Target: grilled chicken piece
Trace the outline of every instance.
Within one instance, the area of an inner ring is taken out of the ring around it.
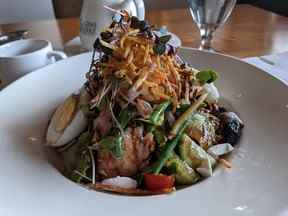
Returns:
[[[146,101],[141,99],[137,99],[136,106],[136,107],[138,111],[141,115],[142,117],[147,118],[151,113],[153,109],[149,102]]]
[[[99,116],[95,119],[93,123],[95,131],[102,137],[104,137],[110,130],[112,125],[111,120],[111,114],[108,108],[108,107],[104,109],[100,112]]]
[[[104,178],[109,178],[117,176],[133,176],[140,170],[148,164],[150,155],[155,149],[155,143],[154,138],[152,133],[148,133],[143,137],[143,127],[138,127],[133,129],[128,127],[125,132],[124,139],[124,155],[121,159],[117,159],[112,153],[104,150],[98,150],[98,165],[97,170],[100,175]]]

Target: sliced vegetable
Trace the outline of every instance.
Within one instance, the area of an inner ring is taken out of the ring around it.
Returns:
[[[212,164],[211,165],[211,160],[204,160],[198,168],[196,168],[196,170],[201,176],[206,177],[211,177],[213,175]]]
[[[168,176],[160,174],[159,175],[157,174],[145,173],[144,176],[144,182],[145,186],[147,189],[152,191],[165,189],[170,188],[172,188],[174,185],[174,177],[172,176]]]
[[[200,174],[206,176],[204,177],[211,176],[212,174],[212,170],[215,165],[216,165],[216,161],[213,157],[206,153],[204,149],[203,149],[192,140],[188,135],[184,134],[183,134],[180,146],[179,145],[179,150],[181,159],[185,161],[188,165],[197,170]],[[197,169],[200,168],[200,171]]]
[[[179,151],[181,159],[187,162],[188,165],[195,169],[200,166],[203,161],[208,159],[211,162],[212,168],[216,163],[215,159],[208,154],[207,155],[206,151],[193,141],[187,134],[183,134],[180,145],[179,146]]]
[[[112,178],[105,179],[100,183],[107,185],[116,186],[124,188],[136,188],[137,186],[137,181],[129,177],[124,177],[119,176]]]
[[[176,182],[178,184],[185,185],[189,184],[193,184],[197,182],[200,178],[200,177],[186,162],[181,160],[177,155],[173,155],[166,163],[166,165],[169,171],[175,176]]]
[[[229,153],[233,151],[234,149],[234,147],[229,143],[224,143],[220,144],[214,145],[208,148],[207,152],[215,158],[219,158],[218,157]]]
[[[182,126],[183,122],[184,122],[191,117],[191,116],[197,109],[205,100],[207,96],[207,92],[206,94],[201,95],[201,97],[193,104],[177,119],[172,128],[171,133],[170,133],[172,137],[176,135],[179,131],[181,126]]]
[[[218,78],[218,74],[215,71],[211,70],[202,70],[196,74],[196,77],[200,83],[204,85],[204,84],[208,83],[208,84],[213,82]]]

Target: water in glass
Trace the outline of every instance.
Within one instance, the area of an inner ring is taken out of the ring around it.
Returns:
[[[200,29],[201,41],[200,49],[211,49],[211,42],[213,34],[217,27],[225,22],[231,13],[235,5],[236,0],[187,0],[191,14],[193,19],[196,23],[199,29]]]

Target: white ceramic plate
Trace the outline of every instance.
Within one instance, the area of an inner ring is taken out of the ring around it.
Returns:
[[[96,215],[123,215],[128,216],[167,215],[209,215],[234,216],[243,215],[272,216],[288,215],[288,107],[288,87],[256,68],[236,59],[221,55],[188,49],[184,49],[180,51],[184,58],[198,68],[212,68],[218,71],[221,77],[217,83],[222,95],[240,115],[245,123],[244,133],[238,150],[231,159],[234,166],[232,170],[217,169],[214,176],[195,185],[168,195],[164,195],[149,197],[135,197],[121,196],[86,190],[65,178],[51,165],[47,161],[42,149],[44,131],[51,112],[63,98],[79,88],[84,81],[84,75],[88,70],[90,59],[90,54],[83,54],[60,62],[37,71],[15,82],[0,93],[0,215],[7,216],[27,215],[31,216]]]

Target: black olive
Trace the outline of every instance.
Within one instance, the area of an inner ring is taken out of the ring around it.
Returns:
[[[242,122],[239,121],[239,119],[235,117],[233,112],[233,114],[225,112],[220,115],[221,123],[221,132],[223,136],[223,142],[229,143],[234,146],[235,145],[236,145],[241,135],[243,126],[244,126]]]

